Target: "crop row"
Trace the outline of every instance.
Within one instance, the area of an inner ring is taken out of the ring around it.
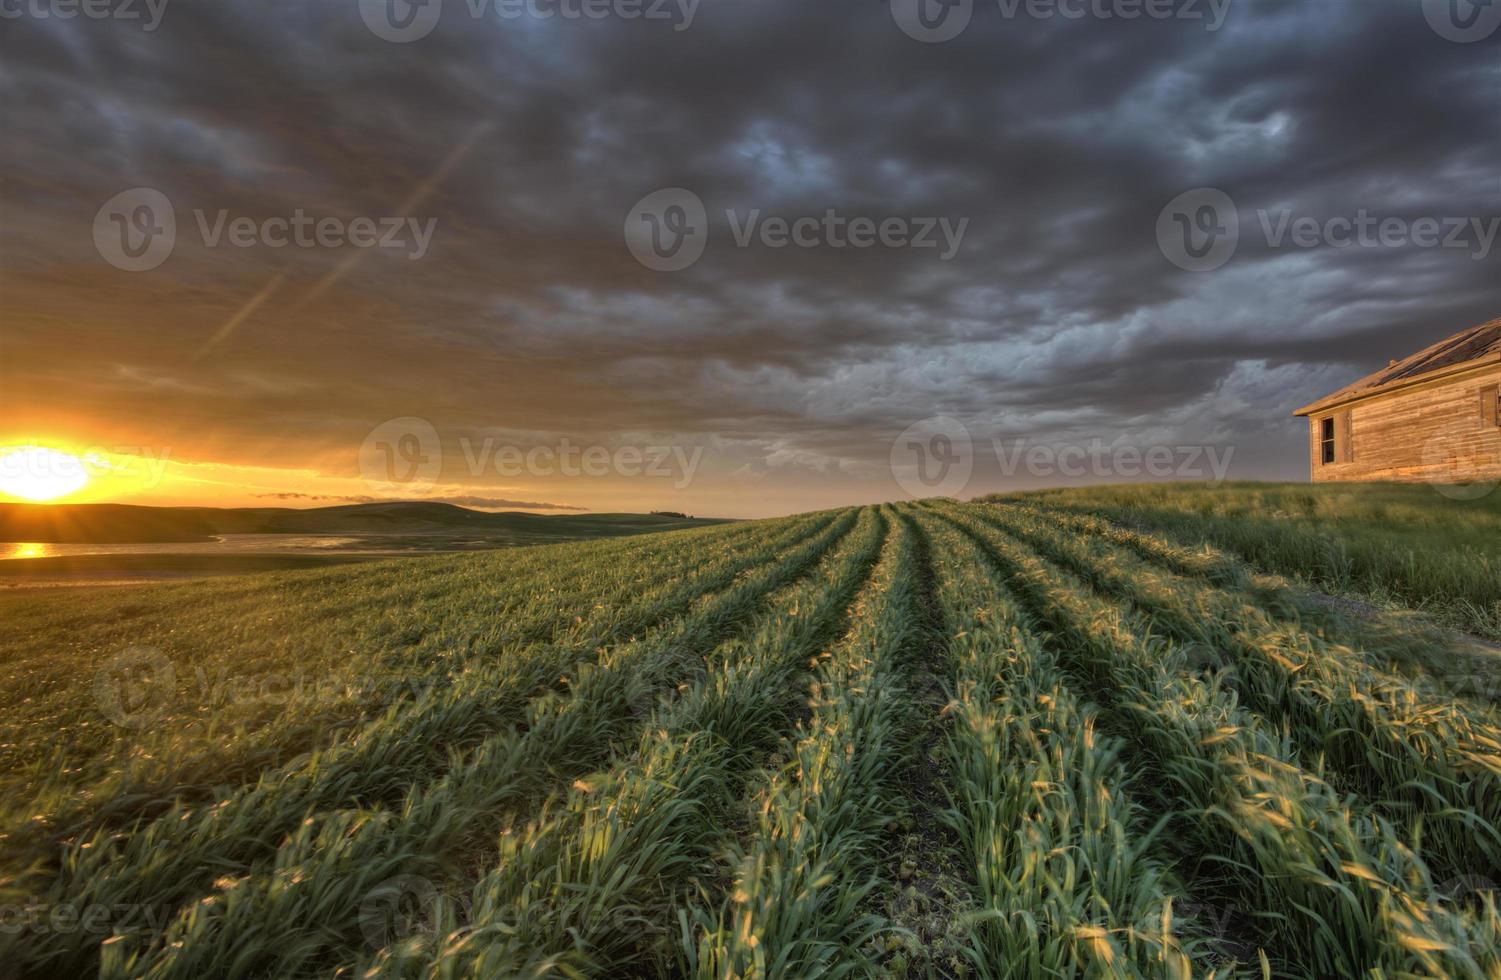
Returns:
[[[1169,875],[1151,852],[1159,827],[1148,825],[1130,790],[1134,775],[1123,765],[1117,744],[1099,731],[1093,713],[1073,695],[1029,618],[1009,594],[1002,573],[985,561],[974,543],[952,527],[925,516],[923,526],[936,542],[937,588],[954,688],[946,746],[952,774],[950,823],[957,829],[973,868],[978,912],[972,917],[969,954],[981,976],[1190,976],[1190,961],[1174,935]]]
[[[918,553],[914,533],[906,520],[896,520],[874,577],[854,604],[848,634],[819,658],[808,701],[809,717],[783,751],[789,759],[750,796],[751,823],[741,834],[729,833],[722,848],[731,871],[727,897],[698,895],[680,913],[687,974],[706,980],[726,980],[750,976],[774,979],[837,975],[857,969],[872,969],[859,951],[885,925],[865,908],[865,900],[885,872],[878,850],[890,804],[890,779],[906,749],[905,726],[912,698],[904,683],[902,658],[916,637]]]
[[[1494,495],[1461,502],[1442,498],[1423,485],[1370,484],[1354,488],[1340,483],[1323,486],[1145,484],[1049,491],[1015,498],[1029,505],[1099,514],[1187,544],[1211,543],[1241,557],[1258,568],[1284,574],[1324,590],[1342,594],[1354,592],[1379,600],[1395,599],[1489,638],[1501,638],[1501,555],[1497,549],[1498,512]]]
[[[1151,568],[1126,551],[1097,538],[1064,533],[1018,508],[986,510],[984,517],[1109,594],[1129,602],[1187,648],[1200,667],[1219,668],[1247,706],[1273,723],[1284,724],[1297,741],[1301,761],[1318,760],[1396,820],[1425,826],[1421,849],[1431,866],[1447,878],[1468,873],[1501,881],[1501,832],[1494,820],[1501,811],[1501,731],[1492,712],[1463,702],[1429,703],[1411,684],[1373,668],[1351,649],[1332,646],[1308,631],[1276,621],[1238,595]]]
[[[332,810],[315,814],[278,848],[272,865],[247,877],[222,879],[204,900],[188,905],[157,941],[129,958],[105,948],[105,975],[200,976],[220,973],[226,964],[251,964],[264,973],[287,976],[346,947],[360,945],[359,910],[365,895],[386,878],[398,875],[441,876],[455,855],[482,844],[518,812],[543,798],[557,783],[589,772],[619,743],[642,729],[653,695],[669,686],[697,652],[730,635],[770,592],[803,575],[855,522],[849,513],[788,558],[697,604],[687,616],[629,643],[600,650],[596,664],[576,663],[568,672],[565,692],[551,691],[526,703],[522,718],[483,740],[472,752],[434,778],[418,780],[395,808]],[[501,666],[468,687],[473,698],[489,699],[512,671]],[[412,739],[394,731],[388,741],[395,752]],[[429,728],[443,730],[440,718]]]
[[[1358,615],[1351,616],[1278,575],[1251,568],[1243,560],[1207,545],[1188,546],[1116,524],[1097,516],[1032,505],[1027,508],[1063,530],[1107,540],[1168,571],[1190,578],[1198,578],[1242,594],[1273,618],[1311,628],[1331,642],[1349,644],[1375,667],[1406,677],[1444,702],[1463,696],[1495,703],[1500,686],[1494,657],[1485,650],[1432,624],[1415,623],[1412,615],[1371,606],[1358,607]]]
[[[1391,825],[1292,761],[1298,756],[1291,740],[1239,706],[1232,691],[1174,669],[1184,651],[1153,636],[1147,621],[1094,593],[1067,572],[1045,562],[1021,542],[961,508],[943,506],[935,510],[978,542],[1047,629],[1061,666],[1101,705],[1107,717],[1158,775],[1156,806],[1172,817],[1173,838],[1197,859],[1191,873],[1196,879],[1229,878],[1262,947],[1284,973],[1310,976],[1397,975],[1501,977],[1501,922],[1492,903],[1476,909],[1453,906],[1437,891],[1429,869]]]
[[[626,644],[674,655],[683,644],[713,642],[766,593],[803,571],[849,524],[848,518],[830,527],[830,516],[763,530],[742,549],[698,553],[703,565],[685,581],[671,579],[645,594],[629,615],[602,606],[555,642],[518,646],[493,657],[474,656],[457,670],[457,678],[394,706],[361,733],[286,769],[273,770],[211,807],[178,805],[156,820],[126,832],[103,831],[69,846],[49,894],[49,904],[74,906],[190,903],[188,914],[205,918],[224,892],[243,897],[255,889],[235,887],[266,879],[265,871],[247,879],[247,873],[294,863],[331,828],[360,827],[362,839],[377,838],[393,812],[421,804],[425,790],[447,777],[457,779],[503,762],[502,746],[517,736],[516,727],[556,707],[581,664],[600,656],[600,643],[627,636],[693,606],[686,616],[650,631],[642,641]],[[34,962],[74,963],[92,958],[95,949],[79,945],[77,935],[53,934],[29,939],[23,954]],[[140,948],[161,937],[150,935],[116,937],[104,947],[105,960],[130,964]],[[431,828],[434,842],[485,815],[458,811]],[[784,555],[777,552],[822,526],[824,531]],[[723,589],[705,599],[704,589]]]
[[[455,671],[458,659],[496,657],[521,644],[542,641],[573,627],[582,610],[608,627],[600,612],[634,615],[632,594],[676,587],[705,560],[729,550],[753,552],[773,528],[763,525],[736,525],[691,532],[586,544],[562,553],[552,548],[516,549],[503,567],[491,556],[361,566],[362,573],[258,576],[245,585],[168,587],[152,601],[109,614],[121,627],[39,627],[42,636],[64,636],[85,662],[75,664],[52,643],[40,661],[12,649],[4,661],[15,697],[28,695],[24,710],[8,714],[21,729],[5,782],[25,788],[26,811],[10,820],[7,851],[40,837],[69,838],[97,826],[122,825],[160,811],[172,797],[203,803],[223,794],[219,787],[253,781],[259,773],[319,747],[383,710],[394,692],[423,689],[436,674]],[[146,648],[175,664],[175,688],[158,692],[151,723],[123,730],[104,721],[84,686],[84,705],[76,705],[78,683],[58,684],[58,672],[87,675],[121,651]],[[622,562],[642,570],[636,577],[615,574]],[[220,604],[205,610],[202,596],[220,596]],[[308,578],[322,590],[309,593]]]
[[[661,922],[698,869],[705,866],[751,769],[764,760],[791,721],[795,685],[813,655],[847,623],[849,606],[864,585],[881,550],[887,521],[874,510],[865,510],[849,540],[807,580],[784,592],[746,635],[726,643],[707,659],[704,673],[659,714],[634,751],[622,752],[608,767],[552,799],[536,819],[503,835],[489,872],[474,884],[467,922],[450,922],[433,950],[411,942],[384,949],[364,974],[533,977],[558,972],[580,975],[624,972],[664,957]]]
[[[515,581],[491,588],[465,573],[462,610],[434,608],[397,643],[346,667],[385,670],[416,684],[373,720],[204,803],[190,792],[136,824],[106,818],[9,890],[43,884],[43,906],[166,909],[164,919],[107,937],[44,929],[0,936],[6,962],[31,975],[178,978],[210,976],[523,977],[600,975],[794,978],[901,973],[914,940],[892,920],[910,873],[893,869],[891,820],[901,811],[940,829],[911,837],[941,850],[942,894],[920,926],[980,976],[1172,977],[1242,975],[1501,978],[1501,913],[1484,894],[1456,898],[1443,879],[1501,875],[1501,724],[1490,705],[1434,698],[1368,650],[1302,621],[1299,594],[1214,551],[1189,549],[1089,517],[1030,508],[934,503],[833,512],[579,552],[641,561],[639,572],[517,557]],[[938,778],[945,796],[903,793]]]

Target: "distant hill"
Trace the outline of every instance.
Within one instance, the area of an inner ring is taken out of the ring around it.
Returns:
[[[601,514],[547,516],[517,512],[487,513],[444,503],[388,502],[308,509],[160,507],[108,504],[47,505],[0,504],[0,541],[56,543],[145,543],[200,542],[222,534],[375,534],[474,533],[545,541],[616,536],[713,524],[719,521],[663,515]]]

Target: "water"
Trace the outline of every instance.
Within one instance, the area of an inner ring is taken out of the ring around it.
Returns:
[[[132,543],[0,543],[0,560],[8,560],[99,555],[197,554],[204,555],[265,554],[287,555],[327,553],[334,550],[343,553],[386,553],[391,546],[381,547],[379,541],[356,537],[325,535],[262,534],[229,534],[204,542]]]

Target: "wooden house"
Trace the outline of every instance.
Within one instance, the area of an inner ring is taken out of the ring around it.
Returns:
[[[1386,481],[1461,483],[1501,479],[1501,323],[1501,318],[1465,331],[1384,368],[1294,413],[1309,420],[1309,449],[1313,482]]]

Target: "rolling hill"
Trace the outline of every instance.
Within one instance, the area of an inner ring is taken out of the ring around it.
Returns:
[[[574,514],[550,516],[518,512],[486,513],[449,504],[425,502],[380,502],[309,509],[160,507],[107,504],[50,505],[0,504],[0,541],[52,543],[131,543],[202,542],[223,534],[386,534],[475,533],[491,537],[543,542],[610,537],[720,523],[713,520],[637,514]]]

